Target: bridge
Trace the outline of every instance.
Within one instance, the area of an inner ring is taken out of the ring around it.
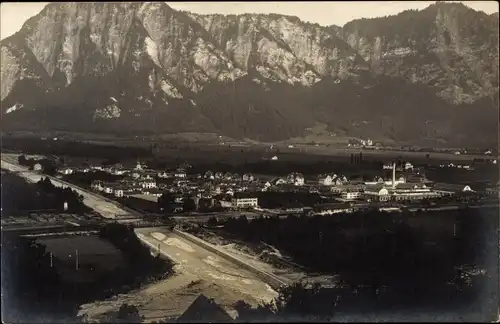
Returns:
[[[45,225],[41,224],[29,225],[25,226],[21,225],[3,225],[1,228],[1,232],[6,234],[27,235],[58,234],[62,234],[66,233],[68,234],[80,232],[84,233],[87,232],[94,232],[99,230],[107,224],[114,223],[125,224],[133,226],[135,228],[149,228],[170,226],[164,222],[152,221],[147,221],[140,219],[111,220],[102,219],[104,220],[93,221],[86,224],[79,224],[72,222],[47,224]]]
[[[36,235],[52,233],[63,233],[86,232],[95,231],[102,227],[102,225],[92,225],[76,226],[68,224],[52,224],[50,225],[45,225],[23,226],[2,226],[1,230],[2,234],[29,235]]]

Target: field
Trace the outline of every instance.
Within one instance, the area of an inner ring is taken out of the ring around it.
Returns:
[[[257,162],[267,160],[276,155],[280,161],[291,162],[331,161],[336,162],[349,162],[349,155],[362,152],[365,159],[386,162],[398,158],[410,160],[414,163],[435,163],[455,161],[471,161],[475,158],[484,158],[491,159],[491,156],[479,155],[458,155],[441,152],[418,152],[391,150],[359,149],[346,148],[344,144],[339,143],[326,146],[295,143],[292,148],[288,147],[289,142],[267,143],[251,141],[238,141],[212,134],[203,134],[187,133],[172,135],[162,135],[146,138],[122,138],[110,136],[91,136],[84,134],[57,134],[63,137],[54,142],[49,136],[46,140],[41,141],[40,136],[9,136],[3,138],[5,149],[13,151],[22,151],[27,154],[39,152],[24,152],[29,147],[31,151],[37,146],[43,146],[43,151],[54,152],[58,149],[60,155],[68,155],[67,159],[70,164],[79,164],[85,162],[95,163],[106,158],[119,158],[123,162],[136,163],[138,158],[145,160],[156,159],[168,163],[180,163],[187,161],[193,164],[206,163],[225,163],[233,165]],[[70,157],[71,153],[61,151],[68,146],[63,143],[77,143],[83,148],[77,152],[85,150],[84,154],[79,158]],[[101,149],[104,145],[117,147],[107,157]]]
[[[46,250],[52,253],[57,269],[66,281],[73,282],[93,282],[99,279],[99,277],[107,273],[114,271],[119,268],[123,260],[122,252],[120,251],[110,243],[95,236],[67,236],[69,237],[45,238],[38,239],[37,242],[46,246]],[[78,259],[79,269],[76,271],[76,253],[78,253]]]

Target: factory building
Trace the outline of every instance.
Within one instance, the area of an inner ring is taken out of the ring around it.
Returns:
[[[434,191],[423,183],[407,183],[403,180],[396,180],[396,164],[393,162],[392,182],[391,180],[389,186],[387,182],[367,185],[364,191],[364,196],[370,200],[381,201],[398,200],[396,201],[409,200],[420,200],[430,198],[435,198],[440,196],[440,194]]]

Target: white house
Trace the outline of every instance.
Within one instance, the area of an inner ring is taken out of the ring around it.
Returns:
[[[90,168],[93,170],[104,171],[104,168],[102,166],[98,165],[92,165]]]
[[[113,188],[111,186],[107,185],[103,188],[104,193],[109,194],[113,194]]]
[[[244,174],[242,178],[243,181],[250,182],[254,180],[254,178],[252,174]]]
[[[158,172],[157,176],[160,178],[169,178],[170,174],[168,172],[162,171],[164,172]]]
[[[378,184],[374,185],[370,185],[365,187],[363,195],[367,198],[370,199],[380,201],[386,201],[390,200],[390,195],[388,189],[382,184]]]
[[[383,165],[383,169],[386,170],[391,170],[393,168],[393,164],[391,163],[387,163]]]
[[[142,180],[150,180],[154,178],[149,174],[143,174],[141,177]]]
[[[127,172],[125,170],[121,169],[112,168],[110,173],[114,174],[115,175],[123,175]]]
[[[319,176],[318,179],[318,183],[321,185],[328,186],[332,186],[333,184],[333,180],[331,176],[329,175],[325,175],[327,176]]]
[[[93,190],[102,191],[104,190],[104,188],[101,181],[94,181],[91,185],[91,187]]]
[[[114,196],[118,198],[120,198],[124,196],[124,190],[121,188],[115,188],[113,192]]]
[[[143,170],[143,165],[139,162],[137,162],[135,169],[136,170],[141,171],[139,170]]]
[[[215,178],[213,172],[209,171],[207,171],[204,176],[205,179],[208,179],[213,180]]]
[[[304,181],[304,177],[301,173],[297,173],[295,172],[288,175],[287,180],[288,183],[293,184],[297,186],[301,186],[304,185],[305,179]]]
[[[177,169],[174,175],[177,178],[186,178],[187,175],[185,170],[181,168]]]
[[[73,169],[69,168],[64,168],[60,170],[60,174],[61,173],[65,175],[69,175],[73,173]]]
[[[278,159],[278,157],[277,156],[273,156],[269,159],[273,161],[279,160]]]
[[[34,171],[41,171],[42,169],[42,165],[40,163],[36,163],[33,167]]]
[[[458,194],[463,193],[471,193],[475,191],[468,185],[446,184],[448,183],[435,183],[433,187],[434,192],[435,192],[443,196],[449,196]]]
[[[413,166],[410,162],[406,162],[404,166],[404,169],[407,170],[413,170]]]
[[[144,189],[152,189],[157,187],[155,186],[157,186],[155,181],[150,180],[146,180],[146,181],[141,182],[141,187]]]
[[[233,205],[232,201],[220,200],[219,203],[222,208],[229,208],[233,207]]]
[[[359,199],[362,195],[362,193],[358,191],[346,191],[341,194],[341,198],[345,200],[352,200]]]
[[[433,191],[423,183],[402,183],[397,185],[392,189],[390,191],[394,200],[420,200],[428,198],[435,198],[440,195]]]
[[[232,199],[232,207],[239,208],[249,208],[258,207],[258,199],[259,198],[247,196],[249,195],[236,194]]]
[[[301,186],[305,184],[305,180],[303,175],[301,174],[297,174],[299,175],[296,175],[295,179],[295,183],[293,183],[297,186]]]
[[[332,185],[341,185],[347,182],[347,178],[344,176],[338,176],[334,175],[333,177],[332,175]]]
[[[281,185],[286,184],[286,180],[282,178],[275,178],[273,179],[269,182],[271,186],[277,186]]]

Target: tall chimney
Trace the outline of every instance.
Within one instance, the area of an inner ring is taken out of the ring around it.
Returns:
[[[395,189],[396,185],[396,164],[397,163],[393,162],[392,175],[392,189]]]

